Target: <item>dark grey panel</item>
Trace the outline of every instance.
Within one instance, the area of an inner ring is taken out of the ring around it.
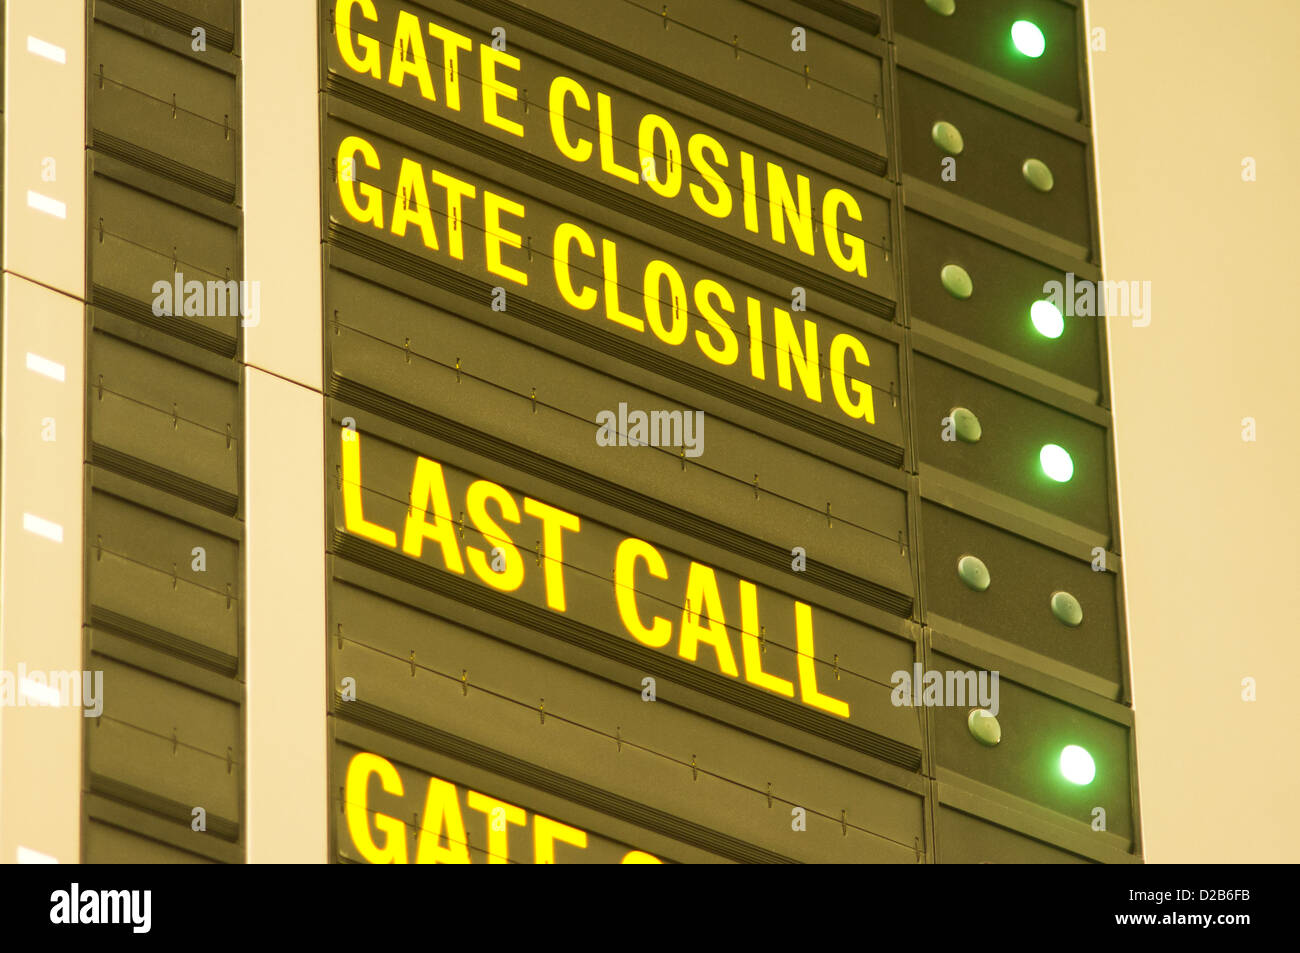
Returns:
[[[968,714],[977,703],[933,707],[937,768],[1049,811],[1072,832],[1087,834],[1098,817],[1094,811],[1099,808],[1105,812],[1105,831],[1111,836],[1131,841],[1134,830],[1130,769],[1130,728],[1002,677],[998,678],[998,718],[1001,728],[1001,743],[991,748],[974,739],[968,727]],[[1061,752],[1070,745],[1083,747],[1092,757],[1096,775],[1089,784],[1073,784],[1061,772]],[[931,669],[945,673],[977,671],[973,665],[935,652],[931,657]]]
[[[193,808],[204,808],[208,835],[234,841],[238,836],[243,777],[242,737],[239,706],[186,685],[93,653],[86,659],[89,669],[103,672],[103,714],[92,722],[88,718],[85,734],[86,777],[89,791],[143,808],[188,829],[194,820]]]
[[[87,521],[87,565],[88,621],[218,671],[233,674],[238,663],[240,606],[238,541],[98,489],[90,496]]]
[[[228,514],[235,513],[239,489],[239,452],[243,429],[238,384],[96,329],[89,342],[88,400],[92,462],[123,472]]]
[[[1088,863],[1087,859],[948,807],[939,807],[936,815],[935,838],[937,863],[960,864],[1071,864]]]
[[[87,308],[85,598],[86,668],[104,673],[104,714],[84,725],[83,859],[94,863],[242,861],[243,743],[241,661],[241,366],[238,362],[241,310],[256,303],[256,290],[244,288],[238,198],[240,109],[239,6],[235,0],[100,0],[87,6]],[[204,809],[205,830],[196,830],[195,808]]]
[[[100,0],[100,3],[110,4],[188,35],[197,27],[205,29],[207,42],[218,49],[229,51],[234,50],[239,18],[239,0]]]
[[[1099,677],[1119,687],[1123,674],[1122,641],[1114,571],[1094,571],[1092,560],[1070,556],[934,504],[923,503],[921,519],[928,608],[939,615]],[[976,555],[988,569],[990,584],[985,591],[974,591],[958,576],[958,561],[965,555]],[[1082,622],[1076,627],[1065,625],[1051,611],[1051,598],[1059,590],[1075,596],[1083,610]]]
[[[1054,289],[1043,290],[1055,281],[1063,298],[1068,283],[1066,273],[924,214],[909,210],[906,217],[910,316],[1012,359],[1025,369],[1040,369],[1088,389],[1095,403],[1105,388],[1104,357],[1100,352],[1097,317],[1068,317],[1066,307],[1060,307],[1066,323],[1060,337],[1050,340],[1036,331],[1029,315],[1033,303],[1048,299]],[[967,272],[974,288],[969,298],[957,299],[944,288],[939,275],[947,265],[957,265]]]
[[[1092,259],[1095,255],[1089,181],[1090,163],[1087,145],[911,72],[899,70],[901,161],[903,171],[952,195],[969,200],[1069,242],[1077,251],[1076,257]],[[931,139],[933,125],[942,121],[956,126],[963,138],[963,150],[955,158],[955,181],[943,179],[945,153]],[[1050,192],[1040,192],[1026,181],[1021,166],[1032,158],[1047,164],[1054,181]]]
[[[83,863],[92,864],[204,864],[214,862],[199,854],[179,849],[168,844],[92,818],[86,821],[83,831]],[[195,831],[195,838],[203,836]]]
[[[893,0],[894,28],[896,34],[914,39],[940,52],[1078,110],[1080,106],[1079,37],[1083,22],[1079,7],[1056,0],[1018,0],[1012,4],[978,0],[957,2],[953,14],[945,17],[932,10],[924,0]],[[1012,40],[1011,25],[1022,18],[1036,24],[1042,32],[1047,46],[1041,56],[1034,58],[1018,53]]]
[[[914,358],[914,383],[919,455],[923,479],[928,466],[1000,495],[1008,505],[1024,504],[1073,524],[1076,536],[1094,532],[1105,542],[1112,538],[1109,503],[1110,485],[1107,429],[917,353]],[[982,433],[977,443],[944,438],[944,420],[956,408],[966,408],[978,417]],[[1066,449],[1073,462],[1073,477],[1067,482],[1059,483],[1046,476],[1040,462],[1041,449],[1049,443]]]
[[[847,33],[839,24],[845,24],[861,31],[868,36],[877,36],[880,31],[883,0],[750,0],[781,15],[793,23],[800,23],[811,17],[817,17],[812,22],[825,23],[821,18],[826,17],[841,21],[834,24],[826,23],[825,31],[840,36]],[[841,37],[847,41],[852,41],[852,33]]]
[[[89,60],[91,67],[89,103],[92,148],[113,155],[223,200],[234,201],[238,151],[237,132],[240,122],[237,85],[232,74],[208,65],[206,54],[193,52],[188,55],[146,41],[98,20],[91,25]]]
[[[652,701],[643,700],[643,682],[633,676],[620,685],[463,627],[336,584],[332,599],[332,621],[342,624],[343,640],[330,639],[334,708],[339,715],[441,751],[464,756],[583,803],[733,859],[762,860],[916,862],[915,840],[922,837],[921,797],[680,708],[669,685]],[[356,700],[343,701],[337,688],[347,676],[355,680]],[[792,808],[807,809],[807,831],[792,829]],[[885,703],[894,721],[908,714]]]
[[[234,356],[240,319],[237,307],[232,308],[226,282],[242,278],[237,227],[194,209],[203,207],[188,203],[197,196],[180,189],[172,201],[101,172],[98,160],[89,191],[88,240],[93,303],[220,353]],[[176,293],[177,273],[181,274],[180,301]]]

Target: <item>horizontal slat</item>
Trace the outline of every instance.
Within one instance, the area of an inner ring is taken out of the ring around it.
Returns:
[[[239,126],[237,77],[208,65],[206,53],[181,53],[149,42],[97,20],[91,28],[89,103],[91,146],[229,202],[234,200]]]
[[[231,347],[239,329],[240,311],[230,305],[225,283],[242,278],[237,228],[117,180],[96,174],[91,180],[89,217],[92,303],[161,328],[221,352]],[[178,301],[175,291],[179,273],[182,293]]]
[[[921,520],[929,611],[1039,655],[1049,657],[1118,686],[1122,681],[1122,629],[1118,610],[1117,575],[1104,567],[1104,553],[1090,558],[1073,558],[947,508],[923,502]],[[968,587],[958,576],[958,561],[969,554],[983,561],[991,580],[985,592]],[[1056,592],[1068,592],[1078,600],[1083,612],[1082,622],[1073,629],[1056,618],[1051,612],[1051,599]]]
[[[943,192],[1021,222],[1077,249],[1076,258],[1096,258],[1090,185],[1091,163],[1088,145],[912,72],[899,70],[901,169],[908,175]],[[938,122],[950,123],[961,133],[963,144],[960,153],[948,154],[933,141],[932,130]],[[1030,185],[1021,171],[1025,162],[1032,159],[1046,164],[1053,179],[1050,191],[1043,192]]]
[[[174,490],[225,509],[237,497],[239,444],[242,437],[242,417],[237,384],[102,332],[94,332],[89,341],[88,400],[91,440],[101,464],[132,467],[131,461],[141,461],[133,467],[143,476],[153,475]],[[157,471],[168,471],[175,476],[163,476]]]
[[[238,543],[161,513],[101,492],[92,492],[87,523],[87,591],[89,622],[164,649],[217,670],[231,671],[239,651],[240,575]]]
[[[87,776],[90,790],[114,800],[134,805],[176,824],[190,826],[196,806],[205,809],[208,832],[228,840],[238,838],[242,780],[242,741],[238,706],[179,683],[92,653],[88,658],[88,667],[103,672],[103,713],[86,727]]]
[[[238,25],[238,0],[100,0],[189,36],[196,27],[204,29],[209,44],[220,50],[234,51],[236,30]]]

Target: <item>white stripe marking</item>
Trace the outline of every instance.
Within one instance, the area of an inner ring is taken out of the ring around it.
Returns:
[[[61,525],[28,513],[23,513],[23,528],[27,531],[59,543],[63,543],[63,529]]]
[[[65,48],[28,35],[27,40],[27,51],[60,64],[66,64],[67,59]]]
[[[29,207],[61,219],[67,219],[67,207],[65,203],[33,191],[27,190],[27,203]]]
[[[58,688],[45,684],[38,683],[29,678],[23,678],[20,684],[20,694],[38,705],[54,707],[61,707],[61,695]]]
[[[58,862],[56,858],[52,856],[20,845],[17,848],[17,863],[22,864],[57,864]]]
[[[60,382],[64,382],[66,378],[64,365],[27,351],[26,358],[26,366],[28,370],[44,375]]]

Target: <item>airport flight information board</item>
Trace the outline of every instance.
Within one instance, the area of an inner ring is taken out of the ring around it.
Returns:
[[[339,862],[1132,862],[1141,858],[1103,319],[1051,304],[1051,282],[1100,283],[1082,8],[1073,0],[994,4],[960,0],[714,0],[650,5],[633,0],[321,0],[319,25],[326,405],[331,844]]]

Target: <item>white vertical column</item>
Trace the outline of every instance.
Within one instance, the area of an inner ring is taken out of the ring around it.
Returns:
[[[83,567],[85,244],[85,6],[78,0],[6,4],[4,180],[3,392],[0,396],[0,757],[0,863],[80,860],[81,710]]]
[[[244,279],[261,282],[259,323],[244,329],[246,581],[247,860],[256,863],[327,861],[328,801],[326,710],[326,638],[324,403],[322,391],[322,306],[318,99],[318,0],[242,3]]]

